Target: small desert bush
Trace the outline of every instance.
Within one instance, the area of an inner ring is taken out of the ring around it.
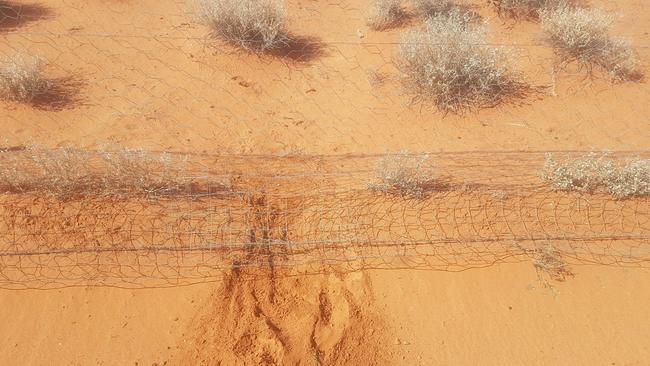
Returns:
[[[405,197],[420,198],[424,197],[429,190],[435,187],[436,179],[426,165],[429,159],[429,155],[411,155],[406,152],[388,155],[379,160],[376,169],[376,181],[368,185],[370,189],[387,193],[400,195]]]
[[[500,17],[508,17],[518,19],[536,19],[540,16],[540,12],[558,7],[568,3],[568,0],[488,0],[495,8]]]
[[[446,15],[455,10],[457,10],[457,5],[453,1],[449,0],[412,0],[415,9],[418,14],[426,19],[428,17],[443,15]]]
[[[618,168],[615,175],[610,178],[607,183],[607,187],[610,192],[616,196],[620,197],[641,196],[650,196],[650,159],[643,160],[637,159],[631,159]]]
[[[0,67],[0,98],[25,103],[31,103],[41,95],[46,94],[48,90],[51,86],[49,80],[44,76],[43,69],[43,63],[41,59],[23,54],[16,54],[2,60]]]
[[[547,34],[550,43],[561,60],[563,64],[576,61],[591,72],[595,65],[608,73],[614,81],[639,81],[643,76],[640,70],[638,58],[627,40],[610,36],[609,29],[614,17],[599,10],[574,7],[565,5],[557,8],[541,11],[540,16],[542,26]]]
[[[510,97],[522,95],[528,87],[519,76],[509,70],[507,60],[510,55],[504,49],[487,44],[485,25],[475,25],[471,14],[457,11],[429,17],[422,28],[413,29],[404,35],[398,48],[396,64],[406,87],[413,93],[415,102],[431,102],[443,112],[454,112],[494,106]]]
[[[576,159],[569,159],[563,162],[559,162],[550,154],[546,156],[544,167],[542,173],[542,178],[551,183],[554,188],[561,190],[574,190],[588,192],[593,192],[604,186],[607,177],[613,174],[614,168],[613,163],[606,154],[598,155],[593,152],[587,155]]]
[[[286,40],[287,34],[286,28],[287,14],[283,2],[279,0],[200,0],[203,18],[209,25],[217,36],[229,42],[248,50],[263,51],[279,47]]]
[[[153,153],[138,149],[122,149],[115,151],[100,151],[101,165],[105,168],[99,173],[107,190],[134,190],[149,194],[166,194],[184,190],[191,181],[183,172],[184,163],[183,158],[175,159],[169,153]]]
[[[591,193],[598,192],[604,192],[609,193],[619,198],[624,198],[636,196],[650,196],[650,161],[637,158],[629,159],[622,163],[617,163],[607,154],[599,154],[592,153],[576,159],[569,159],[563,162],[559,162],[551,155],[547,155],[541,177],[552,185],[555,189],[569,191],[578,191]]]
[[[373,0],[371,5],[370,14],[367,20],[367,24],[373,29],[378,30],[383,30],[391,27],[397,25],[405,19],[407,15],[406,11],[402,7],[401,0]]]
[[[533,254],[533,264],[539,274],[544,273],[554,280],[559,281],[564,281],[567,276],[571,276],[573,275],[566,262],[563,261],[560,251],[550,244],[544,246],[535,250]]]
[[[190,189],[192,181],[183,171],[183,158],[173,159],[170,154],[145,152],[141,150],[122,149],[117,151],[102,151],[92,152],[68,148],[46,149],[36,147],[29,147],[25,150],[20,152],[9,152],[0,154],[0,192],[11,193],[36,193],[64,198],[78,196],[134,196],[169,195],[186,192]]]

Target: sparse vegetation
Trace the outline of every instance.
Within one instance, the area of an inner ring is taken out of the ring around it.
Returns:
[[[530,88],[519,76],[509,70],[507,61],[509,54],[505,49],[487,44],[485,26],[472,24],[473,16],[467,12],[453,11],[448,14],[435,15],[427,19],[423,27],[411,30],[404,35],[397,51],[397,59],[396,63],[406,87],[413,93],[415,102],[432,102],[440,111],[457,113],[468,110],[495,106],[509,98],[523,96]]]
[[[650,196],[650,159],[645,160],[637,158],[629,159],[623,163],[617,163],[606,154],[599,154],[592,153],[577,159],[572,159],[562,162],[557,162],[551,154],[547,155],[542,174],[542,178],[548,182],[556,189],[560,190],[588,192],[588,193],[601,192],[609,193],[619,198],[624,198],[636,196]]]
[[[35,147],[28,147],[23,151],[0,154],[0,192],[13,193],[26,193],[33,192],[45,195],[52,195],[64,198],[89,195],[100,196],[126,196],[171,195],[191,190],[192,181],[183,171],[182,157],[174,160],[170,154],[162,153],[151,153],[140,150],[123,149],[116,151],[83,151],[70,148],[46,149]]]
[[[650,196],[650,159],[643,160],[639,159],[631,159],[617,169],[616,174],[607,181],[607,188],[612,194],[618,197],[645,196]]]
[[[449,0],[413,0],[414,6],[418,14],[426,19],[428,17],[443,15],[447,15],[451,12],[457,9],[457,5],[453,1]]]
[[[287,21],[287,14],[283,2],[279,0],[200,0],[203,17],[217,36],[228,42],[235,44],[247,50],[263,51],[279,47],[286,41],[287,35],[286,25]]]
[[[558,7],[571,2],[567,0],[488,0],[496,9],[500,17],[508,17],[516,19],[536,19],[540,17],[540,12]]]
[[[629,42],[623,39],[612,37],[609,32],[609,28],[613,20],[612,16],[599,10],[574,7],[566,5],[551,9],[545,10],[540,13],[542,26],[548,36],[548,40],[561,60],[561,64],[565,65],[571,62],[577,62],[591,73],[594,67],[598,67],[605,71],[615,81],[638,81],[643,78],[638,59]]]
[[[3,59],[0,68],[0,98],[7,100],[25,103],[30,103],[40,96],[46,94],[52,85],[44,75],[43,70],[43,63],[41,59],[23,54],[19,53],[7,58]]]
[[[437,180],[430,170],[425,167],[429,159],[429,155],[411,155],[406,152],[388,155],[384,157],[378,162],[376,170],[376,182],[370,183],[368,188],[386,193],[397,194],[405,197],[420,198],[424,197],[429,190],[435,188]]]
[[[52,9],[40,2],[34,3],[24,1],[8,0],[0,0],[0,32],[11,31],[15,30],[20,27],[33,22],[49,18],[53,13]]]
[[[551,154],[547,154],[542,173],[542,178],[551,183],[554,188],[561,190],[572,190],[588,192],[594,192],[604,186],[607,177],[613,174],[614,166],[612,161],[608,159],[606,154],[598,155],[593,152],[583,157],[563,162],[558,162]]]
[[[382,30],[387,29],[399,24],[406,18],[407,14],[403,8],[400,0],[373,0],[370,11],[370,14],[367,20],[367,24],[373,29],[378,30]]]
[[[552,279],[558,281],[564,281],[567,276],[571,276],[573,275],[568,266],[562,259],[560,251],[551,245],[547,244],[541,248],[536,249],[533,254],[533,264],[538,272],[538,274],[544,273]],[[541,276],[539,280],[542,280]]]
[[[422,16],[434,16],[440,14],[442,11],[447,9],[450,3],[449,1],[439,0],[412,0],[412,1],[417,12],[419,14]]]

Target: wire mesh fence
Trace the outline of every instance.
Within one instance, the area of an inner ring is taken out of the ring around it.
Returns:
[[[46,288],[80,285],[106,285],[128,287],[174,286],[216,280],[225,272],[240,268],[285,267],[290,274],[308,274],[331,270],[411,268],[450,271],[458,271],[500,263],[539,260],[548,247],[566,264],[597,264],[647,267],[650,263],[650,203],[647,196],[615,200],[611,195],[552,191],[539,177],[545,153],[433,153],[421,169],[432,172],[441,182],[418,198],[368,188],[377,178],[376,168],[381,155],[280,157],[262,156],[183,155],[184,165],[173,165],[188,186],[171,194],[110,192],[85,194],[81,192],[65,196],[34,189],[0,194],[0,286],[11,288]],[[30,167],[25,150],[0,153],[2,164],[8,164],[8,159]],[[104,163],[99,152],[85,152],[88,164],[100,172]],[[644,158],[649,153],[627,152]]]
[[[412,95],[402,88],[394,62],[399,36],[405,29],[393,29],[390,33],[369,31],[365,25],[368,4],[361,2],[322,4],[289,3],[290,27],[302,40],[279,54],[258,55],[240,51],[225,42],[213,40],[193,1],[88,3],[79,1],[64,1],[23,3],[4,1],[1,6],[4,19],[0,41],[0,59],[24,52],[43,58],[46,65],[45,76],[57,87],[35,101],[34,107],[10,111],[5,118],[14,127],[36,121],[86,130],[89,126],[131,126],[137,131],[142,121],[148,121],[168,130],[192,131],[226,151],[240,152],[242,140],[282,134],[282,141],[300,141],[296,145],[336,146],[364,139],[372,127],[367,121],[407,121],[414,124],[432,119],[430,112],[422,114],[419,106],[412,109]],[[513,34],[496,19],[490,19],[490,29],[496,39],[487,43],[511,51],[512,68],[523,72],[533,86],[551,86],[553,82],[554,55],[538,28],[524,35]],[[650,44],[642,31],[633,28],[622,35],[634,40],[633,44],[643,62],[649,59]],[[632,128],[639,115],[610,115],[618,125]],[[484,3],[481,11],[487,19],[497,14]],[[532,103],[551,95],[540,95],[521,102]],[[591,122],[577,111],[571,118]],[[630,108],[641,108],[635,101],[629,100]],[[312,24],[314,18],[321,22],[317,31]],[[409,25],[416,26],[422,21],[414,18]],[[187,144],[180,135],[177,142]],[[286,127],[278,133],[276,126]],[[385,131],[375,131],[385,137]],[[277,147],[289,150],[292,146]]]
[[[435,177],[435,184],[417,188],[415,197],[396,193],[391,185],[378,190],[376,168],[381,155],[300,155],[299,151],[369,151],[363,143],[385,142],[380,147],[426,146],[459,138],[460,124],[448,132],[430,122],[440,116],[412,105],[412,98],[402,87],[394,59],[405,29],[423,23],[412,10],[399,26],[379,32],[366,27],[368,4],[359,0],[324,3],[288,1],[288,32],[280,47],[265,53],[242,51],[231,45],[243,40],[215,38],[203,21],[195,1],[94,2],[69,0],[19,2],[0,0],[0,59],[26,53],[42,61],[44,82],[51,87],[24,104],[3,101],[3,137],[16,144],[33,139],[55,143],[69,140],[71,130],[80,144],[96,145],[98,134],[111,141],[161,146],[227,152],[221,155],[201,154],[147,153],[140,151],[35,150],[19,147],[0,150],[0,186],[0,286],[10,288],[48,288],[92,284],[130,287],[173,286],[213,280],[232,269],[283,266],[296,274],[369,268],[417,268],[454,271],[512,261],[542,260],[549,247],[566,262],[648,266],[649,223],[648,198],[617,199],[605,194],[553,192],[538,176],[545,154],[514,152],[431,153],[418,171]],[[638,93],[620,94],[615,90],[593,95],[593,102],[570,106],[560,99],[524,114],[493,114],[479,117],[482,126],[501,123],[525,131],[549,146],[555,146],[552,127],[539,131],[525,120],[552,119],[556,128],[571,120],[587,137],[591,130],[617,131],[615,142],[644,135],[644,106],[636,96],[646,90],[636,84]],[[467,7],[475,17],[489,20],[490,40],[472,45],[508,50],[513,69],[523,73],[532,86],[543,86],[541,94],[523,101],[529,103],[554,95],[557,59],[532,22],[526,32],[516,32],[484,1]],[[642,63],[650,59],[650,45],[641,19],[626,30]],[[588,112],[608,98],[617,98],[617,107],[602,110],[597,121]],[[267,150],[288,152],[285,156],[239,154]],[[491,129],[495,145],[511,136]],[[390,128],[375,128],[376,121],[390,121]],[[645,151],[629,151],[625,155],[649,156]],[[482,132],[472,132],[476,142],[484,139]]]

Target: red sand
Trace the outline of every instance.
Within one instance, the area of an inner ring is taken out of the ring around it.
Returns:
[[[288,1],[292,30],[323,40],[325,55],[297,64],[206,47],[206,28],[199,24],[188,1],[138,1],[54,0],[42,3],[51,9],[47,19],[26,23],[0,34],[0,55],[24,47],[49,59],[53,76],[73,75],[84,84],[79,91],[82,101],[55,112],[2,102],[3,146],[33,143],[49,146],[70,145],[89,148],[110,145],[216,153],[372,153],[398,150],[425,151],[647,149],[650,138],[649,83],[613,85],[604,80],[586,81],[581,74],[561,73],[553,94],[519,107],[508,106],[465,116],[446,116],[409,105],[409,100],[392,81],[373,87],[368,81],[368,69],[391,75],[394,44],[401,30],[377,33],[364,26],[365,0],[328,3],[303,0]],[[475,364],[642,365],[650,363],[648,317],[650,273],[649,269],[594,266],[574,266],[575,277],[543,287],[531,263],[496,266],[457,273],[404,270],[365,271],[344,275],[329,274],[290,279],[270,273],[255,283],[240,280],[234,273],[218,283],[165,289],[68,288],[59,290],[0,291],[1,327],[0,364],[120,364],[305,364]],[[523,44],[514,62],[535,84],[551,84],[552,52],[540,43],[541,33],[538,24],[504,22],[483,2],[476,1],[478,12],[488,19],[494,42]],[[650,13],[641,1],[627,0],[614,3],[594,0],[592,5],[624,13],[614,28],[634,42],[644,63],[649,61]]]

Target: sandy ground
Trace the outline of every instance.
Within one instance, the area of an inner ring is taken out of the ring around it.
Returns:
[[[641,284],[650,274],[647,270],[614,268],[586,267],[574,268],[575,276],[562,283],[553,283],[553,289],[549,289],[539,282],[534,270],[527,264],[505,265],[460,273],[426,273],[406,271],[372,273],[372,277],[378,306],[392,320],[395,331],[393,343],[402,357],[398,364],[424,365],[441,364],[473,364],[496,365],[510,364],[559,365],[641,365],[646,363],[650,355],[645,343],[649,335],[640,305],[650,300],[650,295]]]
[[[573,268],[575,277],[546,289],[540,282],[531,264],[525,263],[453,273],[403,270],[369,271],[344,277],[347,284],[336,278],[305,278],[299,286],[286,279],[283,289],[301,289],[300,298],[294,293],[284,294],[285,300],[300,306],[281,317],[286,337],[297,344],[294,349],[311,350],[310,346],[299,343],[308,341],[317,317],[321,284],[327,284],[338,317],[328,321],[336,340],[344,329],[361,325],[382,335],[380,339],[363,338],[357,347],[347,347],[360,353],[350,364],[363,360],[391,360],[393,364],[416,365],[455,364],[616,365],[644,365],[650,357],[647,341],[650,336],[645,308],[650,301],[650,292],[641,284],[650,279],[649,270],[588,266]],[[81,288],[39,291],[2,291],[2,360],[7,364],[117,365],[130,364],[215,364],[218,359],[227,364],[243,364],[232,348],[232,332],[250,331],[251,324],[260,328],[260,322],[232,321],[236,316],[253,317],[253,312],[240,313],[227,306],[222,286],[202,284],[182,288],[131,290],[100,288]],[[343,288],[355,290],[364,281],[372,290],[372,301],[361,306],[381,319],[348,319],[349,304],[336,293]],[[301,359],[304,364],[316,364],[316,352],[287,356],[287,360]],[[259,349],[249,347],[247,360],[252,364]],[[261,339],[269,335],[258,329]],[[232,324],[249,324],[235,329]],[[253,310],[249,303],[242,309]]]
[[[642,149],[648,135],[648,103],[641,102],[649,95],[649,83],[612,86],[606,81],[591,81],[565,73],[556,78],[556,97],[542,96],[541,100],[530,99],[524,107],[506,107],[461,117],[443,116],[409,105],[410,99],[391,78],[396,72],[390,64],[401,29],[385,32],[371,32],[364,24],[365,2],[356,1],[328,4],[312,1],[290,2],[291,26],[299,35],[323,42],[312,53],[292,52],[283,60],[240,54],[227,47],[210,47],[207,29],[198,22],[195,9],[187,1],[112,1],[48,1],[48,19],[29,23],[2,36],[0,53],[6,54],[27,49],[52,61],[52,77],[75,77],[75,98],[56,112],[9,104],[3,137],[12,142],[34,142],[50,145],[69,144],[90,147],[108,143],[158,149],[268,153],[289,152],[322,153],[373,152],[407,149],[414,151],[463,150]],[[511,62],[535,84],[550,85],[554,58],[548,47],[540,45],[543,35],[537,24],[502,22],[486,4],[477,3],[477,9],[489,22],[495,43],[520,44]],[[618,32],[634,41],[644,62],[650,59],[647,30],[650,26],[650,16],[637,1],[598,4],[625,15],[616,23]],[[389,80],[378,86],[370,83],[368,74],[381,74]]]
[[[50,364],[71,365],[119,365],[130,364],[151,365],[157,362],[161,364],[172,357],[182,345],[187,336],[186,329],[194,314],[201,309],[207,293],[211,292],[211,286],[206,285],[182,288],[133,291],[111,288],[74,288],[58,290],[32,291],[2,291],[3,312],[2,363],[9,364],[42,365]]]
[[[26,49],[47,58],[52,78],[67,78],[66,103],[38,108],[2,102],[2,145],[11,146],[30,143],[52,146],[70,145],[91,148],[109,144],[161,150],[249,153],[369,153],[399,150],[424,151],[647,149],[650,136],[650,87],[648,83],[613,85],[604,80],[586,80],[574,69],[561,74],[552,82],[553,53],[542,44],[538,24],[502,22],[483,2],[475,2],[476,10],[488,20],[494,42],[521,45],[512,61],[535,84],[556,86],[522,106],[507,106],[464,116],[446,116],[409,104],[409,99],[392,79],[395,71],[390,62],[401,29],[379,33],[364,26],[365,1],[288,1],[292,29],[299,35],[323,42],[309,52],[292,52],[283,59],[251,56],[210,44],[205,27],[197,21],[196,10],[186,1],[31,0],[23,12],[27,21],[9,23],[0,29],[0,55]],[[187,364],[257,364],[280,360],[285,364],[356,364],[373,359],[376,364],[529,364],[642,365],[650,363],[648,316],[650,272],[646,269],[577,265],[566,282],[541,282],[531,263],[518,263],[456,273],[403,270],[366,271],[340,276],[324,274],[298,280],[266,273],[259,286],[239,279],[233,272],[221,282],[166,289],[68,288],[57,290],[0,291],[0,364],[120,365]],[[640,1],[626,0],[617,2],[595,1],[591,4],[622,13],[615,30],[632,40],[646,66],[650,60],[650,14]]]

